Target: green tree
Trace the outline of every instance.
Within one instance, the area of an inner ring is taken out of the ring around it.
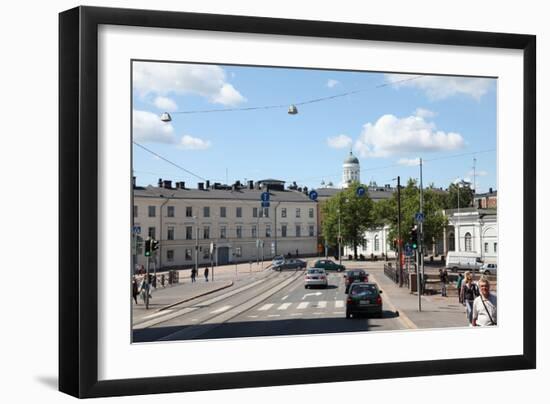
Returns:
[[[327,200],[322,207],[323,215],[323,220],[322,231],[324,239],[331,245],[338,245],[338,240],[339,228],[343,246],[349,246],[353,248],[354,254],[354,258],[357,259],[357,247],[364,242],[364,235],[365,231],[374,225],[374,214],[373,202],[369,196],[365,195],[361,197],[357,196],[356,191],[360,184],[356,182],[351,184],[348,188]]]
[[[445,204],[445,209],[456,209],[460,206],[462,208],[471,207],[473,200],[474,192],[471,188],[469,183],[463,182],[465,183],[455,184],[453,183],[448,186],[448,192]]]
[[[380,201],[375,204],[375,222],[382,224],[387,224],[390,226],[389,237],[392,240],[402,239],[405,244],[408,240],[410,231],[416,223],[415,220],[415,213],[420,211],[420,191],[415,179],[409,179],[406,186],[401,188],[401,233],[398,235],[398,211],[397,192],[394,193],[391,199]],[[432,245],[434,241],[442,236],[443,229],[447,224],[447,219],[442,211],[445,207],[445,195],[431,187],[423,190],[423,211],[424,215],[423,228],[423,235],[424,245],[428,246]]]

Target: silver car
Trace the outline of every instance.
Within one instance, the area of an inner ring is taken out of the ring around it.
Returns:
[[[486,263],[482,265],[479,272],[485,275],[496,275],[497,273],[497,264],[495,263]]]
[[[318,268],[309,268],[306,273],[304,278],[305,284],[305,289],[309,288],[313,286],[318,286],[326,288],[328,285],[328,280],[327,275],[324,269]]]

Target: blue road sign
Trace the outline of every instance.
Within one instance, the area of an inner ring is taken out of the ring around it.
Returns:
[[[263,192],[261,195],[261,201],[264,202],[269,202],[270,198],[270,196],[269,192]]]
[[[318,196],[318,193],[314,190],[313,190],[309,192],[309,198],[314,201],[317,200]]]
[[[416,222],[423,222],[424,218],[424,214],[420,212],[418,212],[415,214],[415,218]]]
[[[262,208],[266,208],[270,207],[270,203],[269,201],[265,202],[267,201],[263,201],[261,202],[261,206]]]
[[[413,251],[411,246],[407,243],[404,247],[405,247],[405,255],[407,256],[411,256],[413,255]]]
[[[363,197],[366,193],[366,192],[365,188],[360,186],[356,190],[356,195],[359,197]]]
[[[136,234],[141,234],[141,226],[133,226],[133,233]]]

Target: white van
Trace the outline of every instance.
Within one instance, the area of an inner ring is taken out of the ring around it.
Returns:
[[[463,252],[451,251],[447,253],[446,264],[446,269],[450,269],[452,272],[463,271],[477,271],[482,267],[483,263],[480,256],[476,253],[470,252]]]

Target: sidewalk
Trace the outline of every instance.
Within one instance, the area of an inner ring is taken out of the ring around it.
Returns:
[[[453,296],[443,297],[439,295],[427,295],[421,296],[420,311],[419,310],[419,299],[416,293],[412,294],[409,289],[405,286],[401,288],[384,274],[383,269],[383,261],[377,265],[366,265],[363,263],[356,264],[348,261],[345,266],[352,268],[356,266],[364,268],[370,274],[369,280],[377,283],[383,292],[382,297],[386,309],[397,310],[400,314],[399,318],[407,328],[429,329],[455,327],[468,327],[468,323],[464,306],[458,302],[458,296]]]

